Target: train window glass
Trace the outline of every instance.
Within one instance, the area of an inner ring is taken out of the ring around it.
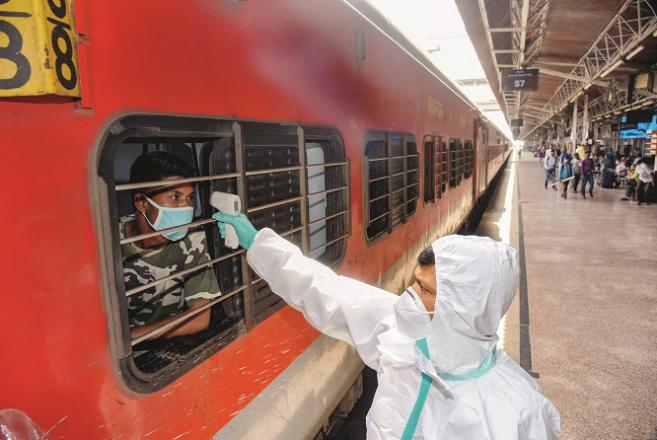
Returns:
[[[99,186],[107,190],[106,200],[110,217],[104,219],[112,238],[109,274],[114,274],[112,305],[116,319],[112,327],[117,344],[116,355],[128,386],[141,393],[161,388],[256,325],[281,307],[284,303],[248,268],[243,250],[227,248],[218,233],[209,201],[212,191],[229,192],[241,196],[243,210],[257,228],[269,227],[299,245],[304,252],[329,264],[337,264],[343,257],[350,228],[350,217],[348,165],[340,135],[333,129],[188,118],[133,116],[123,119],[117,129],[110,131],[99,164]],[[167,214],[178,215],[166,208],[184,208],[186,218],[166,224]]]
[[[416,144],[413,136],[399,133],[369,132],[365,145],[367,190],[365,191],[368,219],[366,230],[367,239],[371,241],[389,232],[396,226],[402,223],[415,212],[419,193],[419,164]]]
[[[424,160],[423,164],[424,174],[424,202],[427,204],[434,202],[436,195],[436,176],[439,175],[439,171],[436,166],[440,165],[436,163],[435,141],[433,136],[426,136],[424,142]]]

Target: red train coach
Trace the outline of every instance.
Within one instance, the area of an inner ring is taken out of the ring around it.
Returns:
[[[457,231],[509,156],[505,138],[407,41],[361,2],[159,0],[95,2],[89,0],[36,2],[0,1],[0,86],[1,180],[8,196],[1,222],[5,237],[0,317],[3,326],[0,407],[22,410],[52,438],[302,438],[317,433],[359,378],[363,366],[349,346],[320,336],[298,313],[285,306],[245,264],[244,253],[226,248],[216,232],[208,199],[213,190],[232,192],[241,196],[244,210],[257,227],[270,226],[340,272],[398,292],[410,278],[417,253],[438,236]],[[130,183],[129,169],[139,155],[154,151],[167,151],[195,168],[195,176],[179,180],[193,185],[197,196],[191,230],[200,233],[210,258],[199,265],[177,269],[135,287],[127,286],[123,271],[125,246],[144,238],[123,236],[118,225],[131,212],[134,192],[159,182]],[[129,304],[146,290],[205,271],[215,277],[222,293],[141,336],[130,335]],[[190,336],[161,340],[157,336],[202,314],[210,314],[207,329]]]

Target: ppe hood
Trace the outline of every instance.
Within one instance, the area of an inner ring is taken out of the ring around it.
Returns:
[[[435,257],[437,295],[434,316],[431,322],[431,333],[428,338],[432,362],[440,372],[462,373],[478,366],[487,358],[498,341],[497,331],[500,320],[506,312],[513,299],[519,284],[519,266],[515,249],[503,243],[485,237],[452,235],[441,238],[432,244]]]

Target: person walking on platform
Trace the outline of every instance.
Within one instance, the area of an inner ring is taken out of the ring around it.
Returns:
[[[575,153],[573,159],[571,163],[573,171],[573,187],[572,192],[577,193],[578,186],[581,178],[581,159],[578,153]]]
[[[648,194],[652,186],[653,177],[652,172],[649,167],[645,162],[645,160],[641,158],[637,163],[636,168],[636,173],[638,174],[639,184],[637,191],[637,197],[638,205],[644,203],[648,204]]]
[[[591,198],[593,197],[594,175],[595,168],[595,164],[589,153],[585,151],[584,158],[581,163],[582,184],[581,191],[582,196],[585,200],[586,196],[586,190],[587,182],[589,185],[589,194]]]
[[[545,172],[545,189],[549,188],[548,187],[548,180],[555,191],[557,190],[556,185],[556,168],[557,160],[554,154],[554,149],[550,149],[543,163],[544,168]]]
[[[560,167],[560,181],[563,187],[561,198],[562,196],[565,200],[567,197],[567,189],[570,181],[574,176],[572,165],[570,162],[569,157],[565,156],[563,162]]]
[[[519,284],[519,265],[516,250],[505,244],[482,237],[453,235],[440,238],[419,254],[413,283],[399,295],[336,273],[326,266],[302,254],[300,249],[268,228],[257,231],[243,213],[236,216],[218,213],[212,217],[217,221],[220,234],[225,237],[227,224],[233,226],[251,268],[268,283],[272,291],[301,313],[311,325],[327,336],[341,340],[354,347],[363,362],[378,373],[378,388],[366,419],[368,440],[450,440],[473,439],[504,440],[558,440],[560,432],[560,418],[557,409],[541,392],[534,380],[498,347],[498,325],[511,304]]]

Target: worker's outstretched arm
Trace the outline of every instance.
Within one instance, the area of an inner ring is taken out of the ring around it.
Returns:
[[[307,320],[317,329],[327,335],[344,341],[356,347],[363,361],[373,368],[378,369],[377,336],[388,328],[392,308],[398,297],[389,292],[347,277],[340,276],[324,265],[303,255],[299,248],[267,228],[256,231],[243,215],[234,217],[223,214],[216,214],[214,218],[219,221],[220,232],[223,228],[222,223],[227,223],[234,226],[241,243],[248,244],[247,259],[249,264],[259,276],[269,283],[271,289],[291,306],[302,312]]]

